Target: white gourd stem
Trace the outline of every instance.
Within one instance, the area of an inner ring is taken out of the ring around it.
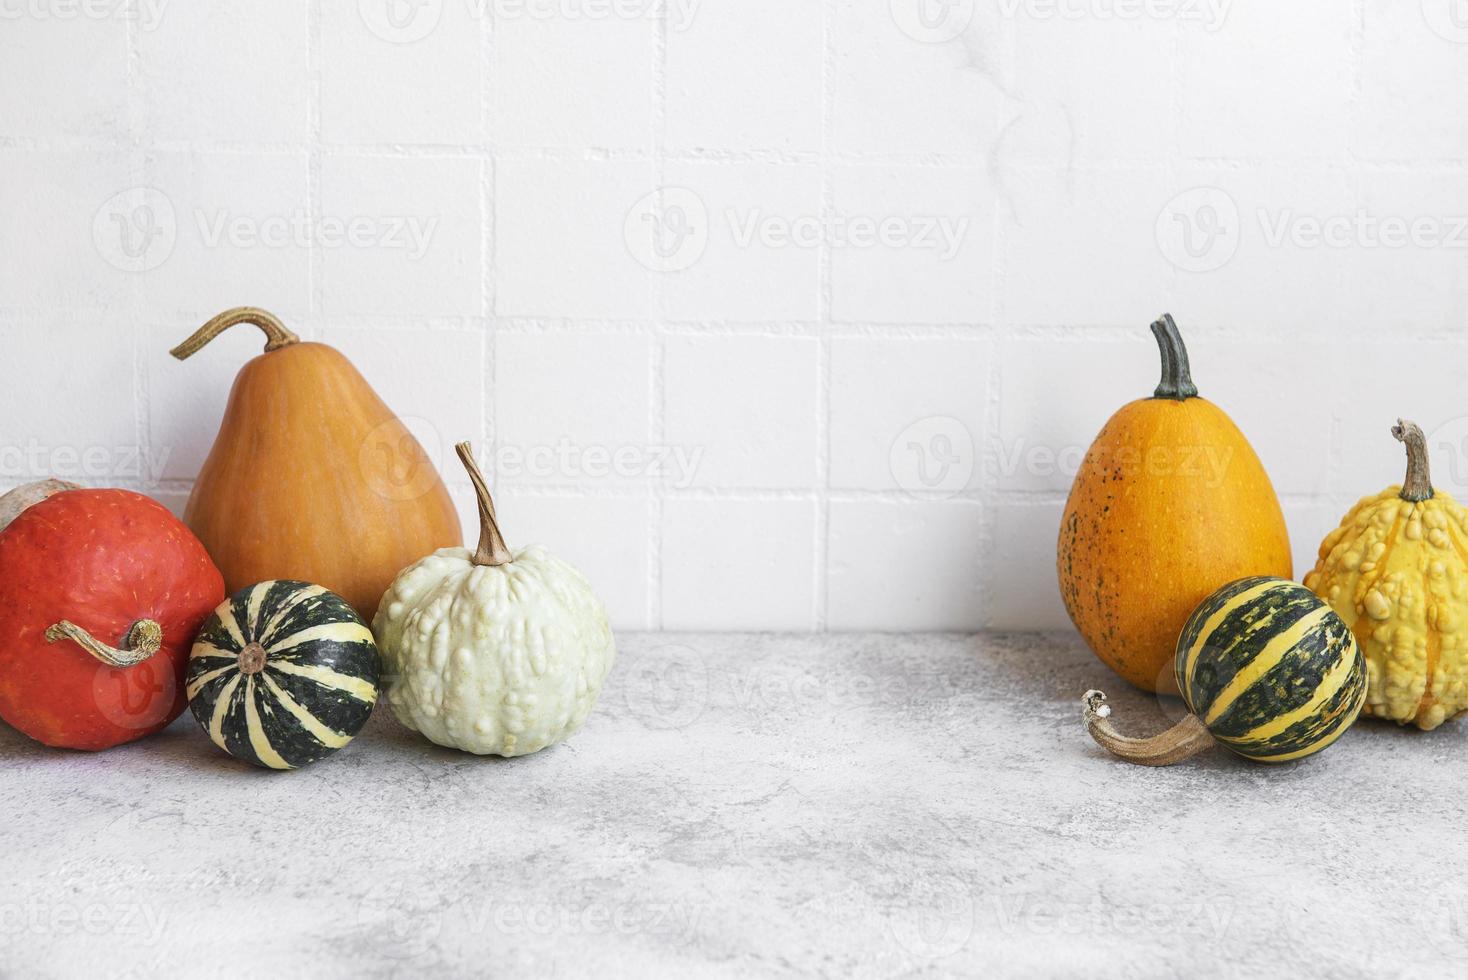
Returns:
[[[1407,448],[1408,466],[1400,497],[1410,502],[1422,502],[1433,498],[1435,494],[1430,475],[1430,463],[1426,439],[1420,427],[1413,422],[1400,419],[1392,429],[1392,435]]]
[[[499,566],[513,562],[513,556],[504,539],[498,526],[492,499],[487,483],[474,458],[471,443],[465,442],[456,445],[456,452],[468,473],[476,493],[480,522],[480,537],[478,547],[472,562],[478,566]]]
[[[192,336],[170,351],[170,355],[181,361],[196,354],[226,330],[240,323],[250,323],[256,325],[266,334],[267,342],[265,349],[267,353],[299,343],[299,337],[291,331],[274,315],[256,307],[238,307],[223,312],[210,320],[196,331]]]
[[[70,639],[96,659],[114,668],[129,668],[145,662],[159,652],[162,646],[163,633],[160,625],[155,621],[144,619],[134,623],[122,641],[122,648],[115,648],[99,641],[87,631],[65,619],[47,629],[45,637],[50,644]]]
[[[1114,755],[1134,764],[1157,767],[1171,765],[1188,758],[1216,744],[1215,740],[1197,716],[1190,715],[1172,728],[1154,737],[1143,739],[1128,737],[1117,732],[1108,719],[1112,711],[1103,692],[1093,690],[1087,692],[1083,700],[1085,725],[1095,741]]]

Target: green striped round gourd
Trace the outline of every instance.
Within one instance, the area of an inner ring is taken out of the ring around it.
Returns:
[[[214,743],[236,758],[270,769],[295,769],[313,762],[345,746],[364,727],[379,693],[379,653],[370,630],[343,598],[321,587],[298,581],[277,580],[260,583],[229,597],[205,623],[193,647],[187,675],[187,691],[192,712]]]
[[[1237,581],[1220,589],[1195,610],[1180,636],[1174,663],[1178,685],[1189,708],[1216,740],[1240,755],[1260,762],[1285,762],[1311,755],[1329,746],[1353,724],[1363,706],[1367,687],[1366,662],[1350,630],[1329,606],[1302,585],[1278,578],[1256,577]]]

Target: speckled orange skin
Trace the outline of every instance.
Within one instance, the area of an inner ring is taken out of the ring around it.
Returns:
[[[225,596],[222,577],[195,536],[163,506],[130,490],[77,490],[58,493],[26,509],[0,535],[0,719],[48,746],[96,751],[133,741],[163,729],[186,708],[185,673],[196,632]],[[48,642],[47,628],[68,619],[108,645],[119,645],[134,623],[150,618],[162,627],[163,648],[150,659],[126,669],[104,665],[71,641]]]
[[[1255,452],[1227,414],[1208,401],[1196,397],[1183,401],[1155,398],[1136,401],[1120,409],[1103,428],[1080,467],[1062,519],[1058,553],[1059,587],[1072,620],[1097,657],[1136,687],[1165,694],[1178,693],[1171,666],[1178,637],[1194,608],[1222,585],[1247,576],[1294,577],[1287,529],[1275,491]]]

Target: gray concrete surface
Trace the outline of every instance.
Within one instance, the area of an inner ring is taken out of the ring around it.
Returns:
[[[1096,684],[1112,693],[1121,727],[1157,731],[1176,708],[1126,691],[1069,636],[635,636],[621,637],[621,657],[590,725],[568,745],[515,762],[474,758],[427,745],[381,712],[352,747],[312,769],[284,775],[245,768],[217,752],[189,716],[150,741],[95,756],[49,751],[7,729],[0,733],[0,975],[7,977],[395,976],[628,977],[836,976],[1459,976],[1468,964],[1464,732],[1459,724],[1425,735],[1366,722],[1318,759],[1270,770],[1217,753],[1165,770],[1136,769],[1103,756],[1079,726],[1078,696]]]

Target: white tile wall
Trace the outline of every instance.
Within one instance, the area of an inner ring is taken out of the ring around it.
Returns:
[[[273,308],[305,335],[343,348],[442,461],[466,522],[474,508],[449,447],[469,437],[492,466],[508,535],[545,541],[586,570],[623,628],[906,629],[1034,628],[1064,624],[1052,577],[1055,529],[1077,459],[1111,411],[1156,384],[1149,320],[1169,308],[1191,340],[1198,383],[1247,430],[1282,494],[1301,574],[1344,507],[1400,477],[1400,452],[1386,428],[1404,414],[1432,433],[1440,486],[1468,494],[1468,190],[1467,33],[1450,0],[1103,2],[1099,0],[825,0],[526,0],[85,4],[37,0],[14,6],[0,30],[0,487],[52,473],[143,489],[180,508],[213,435],[233,373],[260,345],[245,329],[183,366],[165,352],[209,314],[245,302]]]

